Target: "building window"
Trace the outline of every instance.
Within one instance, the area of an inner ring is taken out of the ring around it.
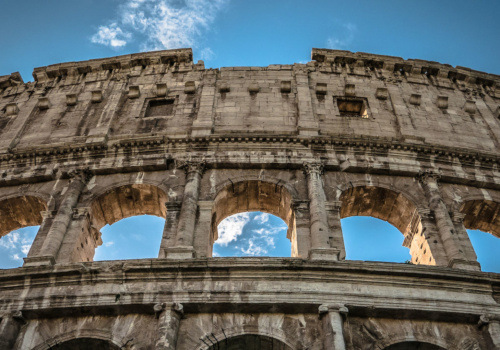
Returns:
[[[145,115],[145,117],[164,117],[173,115],[174,107],[174,99],[163,99],[161,100],[150,100],[148,103]]]
[[[369,118],[368,113],[365,102],[361,99],[349,98],[337,98],[337,104],[341,116],[350,117],[354,117]]]

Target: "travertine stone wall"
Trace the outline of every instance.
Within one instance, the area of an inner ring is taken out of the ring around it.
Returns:
[[[0,271],[0,347],[8,349],[168,349],[231,350],[243,347],[268,350],[361,349],[497,349],[500,345],[500,280],[496,274],[482,272],[465,229],[481,229],[500,236],[500,156],[500,76],[434,62],[335,50],[313,49],[311,62],[304,64],[206,69],[201,61],[194,64],[190,48],[137,54],[36,68],[33,82],[24,83],[18,73],[0,77],[0,236],[27,225],[41,225],[23,268]],[[280,216],[288,225],[287,237],[292,243],[291,258],[212,258],[212,245],[218,239],[217,224],[229,215],[255,209]],[[401,232],[412,256],[411,264],[346,261],[341,218],[366,214],[389,222]],[[95,248],[102,244],[100,228],[127,217],[145,214],[166,218],[158,259],[93,262]]]

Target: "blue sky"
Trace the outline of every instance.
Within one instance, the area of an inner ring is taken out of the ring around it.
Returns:
[[[62,62],[114,56],[147,50],[192,47],[195,60],[204,59],[206,67],[237,66],[263,66],[276,63],[307,62],[313,47],[339,49],[430,60],[500,74],[500,22],[497,17],[500,12],[500,0],[455,1],[437,0],[406,1],[396,0],[309,1],[287,0],[276,1],[266,0],[56,0],[0,0],[0,76],[19,71],[25,81],[31,81],[33,68]],[[280,256],[289,255],[290,249],[283,223],[277,218],[249,212],[232,218],[219,229],[221,239],[214,248],[214,255],[257,255]],[[136,257],[157,256],[163,219],[142,217],[122,221],[103,229],[104,245],[97,250],[95,257],[99,260]],[[379,260],[386,258],[388,252],[394,252],[393,261],[405,261],[408,253],[401,245],[402,235],[392,226],[375,219],[356,218],[342,220],[348,259]],[[25,228],[0,239],[0,267],[20,266],[37,229]],[[500,240],[480,232],[470,232],[471,239],[478,251],[484,270],[500,272],[500,262],[494,257],[500,248]],[[121,246],[125,241],[134,242],[128,246]],[[374,246],[380,239],[384,245]],[[482,262],[485,256],[491,262]]]

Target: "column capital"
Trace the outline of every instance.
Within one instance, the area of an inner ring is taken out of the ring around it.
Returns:
[[[90,207],[82,207],[78,208],[73,208],[73,219],[83,219],[84,217],[88,217],[90,214]]]
[[[309,210],[309,205],[310,201],[308,200],[292,200],[291,204],[291,208],[294,210],[301,211],[305,211]]]
[[[441,177],[442,176],[432,171],[422,171],[424,172],[420,172],[416,177],[419,182],[425,184],[427,184],[431,182],[435,182],[437,183]]]
[[[200,174],[198,175],[202,176],[205,170],[206,163],[204,160],[200,161],[193,161],[187,160],[189,161],[181,160],[175,160],[175,167],[179,169],[184,169],[187,175],[194,172]]]
[[[69,177],[71,182],[78,180],[84,183],[87,183],[91,179],[93,175],[89,169],[90,168],[85,168],[83,169],[71,169],[67,172],[67,176]]]
[[[466,215],[463,213],[456,211],[451,211],[450,214],[450,216],[453,222],[456,223],[463,223],[464,219]]]
[[[324,165],[320,162],[304,162],[303,165],[303,170],[305,174],[309,176],[313,174],[323,175]]]
[[[164,203],[167,209],[167,213],[169,211],[179,211],[181,210],[182,202],[180,201],[169,201]]]
[[[481,314],[478,324],[478,326],[482,327],[480,326],[486,325],[492,323],[500,323],[500,315],[490,314],[483,314],[482,316]]]
[[[321,316],[330,312],[335,312],[343,315],[347,315],[349,311],[347,307],[343,304],[323,304],[319,306],[318,311],[320,316]]]
[[[182,304],[174,302],[169,302],[171,303],[158,303],[154,305],[153,309],[155,313],[156,318],[158,318],[161,313],[165,311],[173,311],[180,315],[178,316],[183,316],[184,312]]]

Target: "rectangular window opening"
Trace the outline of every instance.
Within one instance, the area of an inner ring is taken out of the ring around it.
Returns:
[[[174,107],[174,99],[163,99],[161,100],[152,100],[148,103],[145,115],[145,117],[164,117],[173,115]]]
[[[369,118],[367,109],[364,101],[360,99],[355,99],[337,98],[337,104],[341,116],[350,117],[354,117]]]

